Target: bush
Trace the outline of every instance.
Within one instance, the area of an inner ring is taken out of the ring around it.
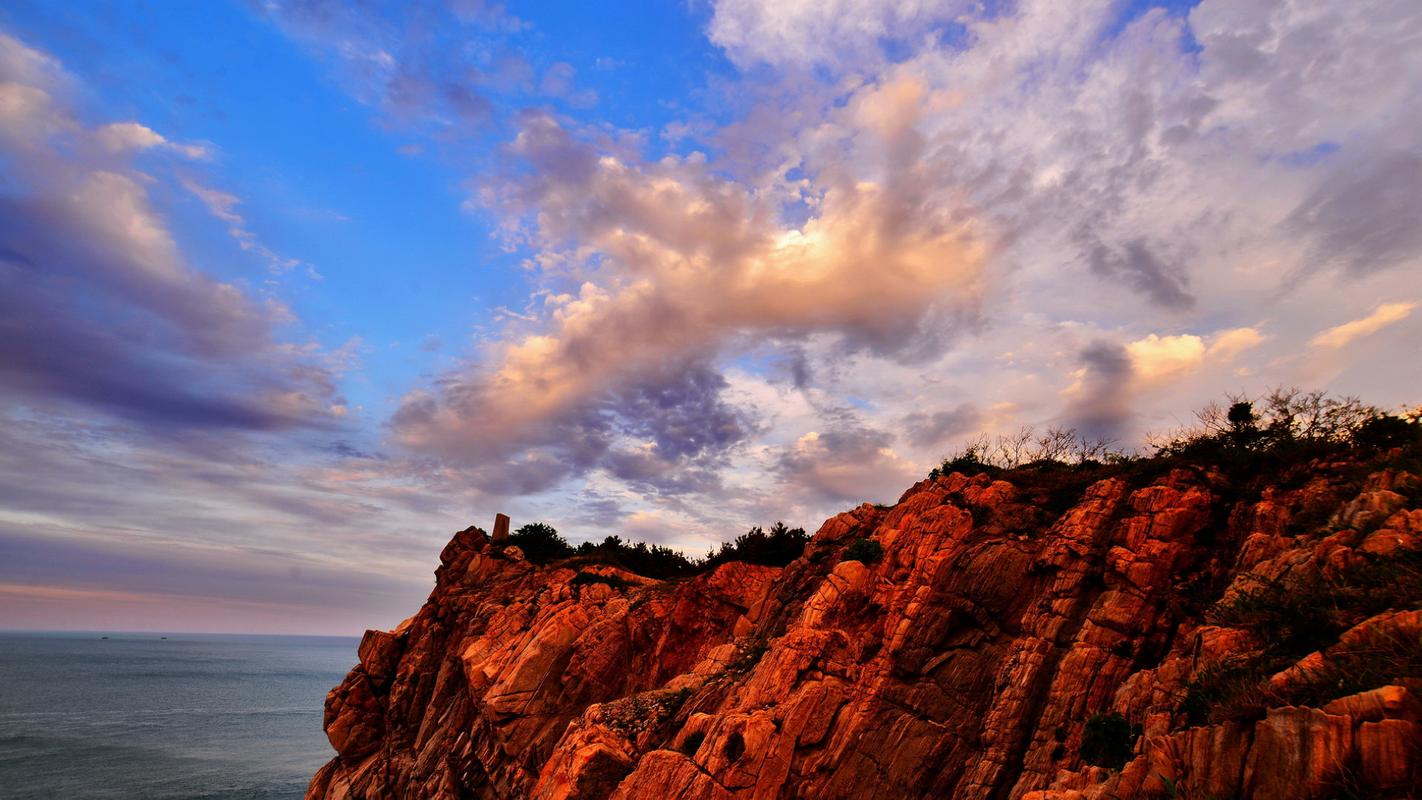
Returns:
[[[663,579],[689,576],[701,570],[701,565],[673,549],[659,545],[648,545],[643,542],[628,545],[619,537],[612,534],[599,543],[585,542],[578,547],[576,553],[579,557],[600,563],[607,563],[649,578]]]
[[[1095,714],[1085,724],[1080,747],[1080,754],[1084,762],[1092,765],[1116,769],[1123,767],[1132,757],[1135,736],[1130,725],[1124,717],[1116,712],[1107,715]]]
[[[684,739],[681,746],[681,752],[685,755],[689,757],[693,756],[699,749],[705,739],[705,733],[699,731],[688,734]]]
[[[560,536],[555,528],[544,523],[536,522],[524,525],[511,534],[508,539],[508,544],[519,547],[527,559],[533,563],[542,564],[571,556],[574,551],[567,541]]]
[[[703,568],[710,569],[730,561],[739,561],[766,566],[783,567],[797,559],[802,553],[810,538],[803,528],[790,528],[778,521],[768,532],[756,526],[732,542],[722,544],[719,550],[709,554],[701,563]]]
[[[622,589],[629,585],[627,581],[615,575],[606,575],[585,571],[579,571],[569,582],[569,586],[581,586],[597,584],[607,585],[615,589]]]
[[[883,552],[881,544],[874,539],[860,538],[850,543],[845,552],[845,559],[859,561],[865,564],[872,564],[878,562],[882,557]]]
[[[1405,550],[1386,556],[1360,554],[1358,560],[1332,578],[1326,578],[1313,568],[1281,581],[1273,581],[1236,595],[1210,612],[1209,620],[1217,624],[1248,629],[1264,642],[1267,653],[1289,658],[1305,655],[1333,643],[1340,633],[1369,617],[1388,609],[1413,607],[1422,596],[1422,550]]]
[[[981,442],[976,442],[967,446],[959,453],[944,460],[941,465],[930,472],[930,478],[936,478],[942,475],[948,475],[956,472],[968,475],[972,475],[989,470],[994,466],[990,464],[983,458],[985,447]]]
[[[1011,470],[1028,467],[1040,470],[1120,461],[1126,455],[1115,449],[1112,440],[1086,438],[1074,428],[1050,427],[1043,430],[1030,426],[1024,426],[1014,433],[1002,434],[991,438],[984,434],[971,441],[957,454],[947,459],[930,473],[930,479],[956,472],[970,475],[1004,469]]]
[[[1369,418],[1360,425],[1354,434],[1353,439],[1359,446],[1383,450],[1416,444],[1422,436],[1422,427],[1402,417],[1380,414]]]
[[[692,559],[672,548],[643,542],[626,543],[617,535],[606,536],[601,542],[584,542],[575,549],[551,526],[541,522],[528,523],[509,535],[507,546],[518,546],[528,560],[537,564],[545,564],[575,556],[584,562],[609,564],[649,578],[664,579],[687,577],[709,571],[727,562],[738,561],[781,568],[801,556],[810,537],[802,528],[791,528],[779,521],[768,530],[756,527],[701,559]]]
[[[1228,408],[1212,403],[1196,413],[1197,425],[1174,433],[1154,443],[1157,456],[1176,457],[1233,468],[1244,474],[1270,472],[1280,464],[1329,455],[1357,444],[1357,436],[1372,420],[1384,414],[1352,397],[1332,398],[1321,392],[1304,392],[1298,389],[1275,389],[1256,401],[1244,396],[1232,396]]]
[[[1191,724],[1261,718],[1268,708],[1286,704],[1320,704],[1334,698],[1374,688],[1401,679],[1422,679],[1422,644],[1413,637],[1396,637],[1359,652],[1333,652],[1324,668],[1283,689],[1270,685],[1269,677],[1297,662],[1301,656],[1331,647],[1341,633],[1361,621],[1389,609],[1414,608],[1422,594],[1422,550],[1406,550],[1384,557],[1366,556],[1329,579],[1312,569],[1285,580],[1265,583],[1215,607],[1206,617],[1213,623],[1247,629],[1264,645],[1260,652],[1227,660],[1203,670],[1189,686],[1180,710]]]

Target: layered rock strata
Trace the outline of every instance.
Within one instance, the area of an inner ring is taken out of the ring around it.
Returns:
[[[1220,623],[1218,610],[1262,602],[1259,587],[1346,581],[1364,567],[1408,562],[1422,545],[1417,478],[1383,469],[1360,480],[1356,465],[1319,465],[1307,481],[1246,496],[1217,473],[1179,469],[1155,476],[1122,474],[1078,485],[1066,479],[1012,482],[954,474],[916,484],[892,507],[863,506],[825,521],[800,558],[782,569],[733,562],[690,580],[654,581],[605,565],[571,561],[539,567],[473,528],[458,533],[442,554],[435,588],[423,609],[392,632],[367,632],[354,670],[326,699],[326,731],[338,755],[316,775],[308,798],[804,798],[1075,798],[1414,796],[1422,760],[1422,705],[1413,659],[1422,641],[1422,597],[1395,598],[1273,675],[1237,677],[1252,695],[1219,678],[1281,652],[1255,626]],[[872,564],[844,558],[847,547],[861,537],[878,541],[883,557]],[[1317,676],[1367,668],[1366,684],[1320,689]]]

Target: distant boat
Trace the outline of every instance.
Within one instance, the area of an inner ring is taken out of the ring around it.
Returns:
[[[110,638],[107,636],[101,636],[101,639],[106,640]]]

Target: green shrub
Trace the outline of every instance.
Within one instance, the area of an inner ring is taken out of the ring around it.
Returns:
[[[702,570],[702,565],[677,551],[661,545],[649,545],[643,542],[627,544],[618,536],[606,536],[601,543],[585,542],[578,547],[576,554],[587,561],[610,564],[643,576],[656,579],[678,578],[692,575]]]
[[[783,567],[797,559],[803,552],[810,537],[803,528],[789,528],[782,522],[778,522],[767,531],[756,526],[732,542],[722,544],[719,550],[709,554],[701,563],[702,568],[711,569],[729,561],[739,561],[767,566]]]
[[[872,564],[878,562],[882,557],[883,552],[881,544],[874,539],[860,538],[850,543],[845,552],[846,560],[859,561],[866,564]]]
[[[688,734],[683,741],[680,749],[683,754],[689,757],[693,756],[699,749],[705,739],[705,732],[698,731]]]
[[[1383,450],[1416,444],[1422,436],[1422,427],[1404,418],[1390,415],[1380,414],[1368,418],[1358,427],[1353,436],[1355,443],[1362,447],[1373,448]]]
[[[615,575],[608,575],[580,570],[569,582],[570,586],[581,586],[597,584],[607,585],[616,589],[621,589],[630,585],[627,581]]]
[[[1119,770],[1132,758],[1135,736],[1130,725],[1124,717],[1116,712],[1107,715],[1095,714],[1086,721],[1080,747],[1080,754],[1085,763]]]
[[[971,476],[988,470],[994,467],[984,457],[984,447],[975,443],[967,446],[963,451],[956,455],[945,459],[940,466],[931,471],[930,478],[935,478],[941,475],[948,475],[956,472]]]
[[[1266,652],[1287,657],[1300,656],[1321,649],[1336,640],[1339,633],[1369,617],[1389,609],[1414,607],[1422,596],[1422,550],[1404,550],[1387,556],[1360,554],[1355,562],[1332,578],[1326,578],[1314,569],[1237,594],[1230,602],[1221,604],[1210,612],[1209,619],[1217,624],[1248,629],[1265,642]]]
[[[552,526],[539,522],[524,525],[511,534],[508,539],[508,544],[519,547],[527,559],[533,563],[542,564],[571,556],[574,550],[558,533]]]
[[[1205,669],[1190,684],[1180,710],[1191,724],[1261,718],[1268,708],[1284,704],[1316,704],[1404,679],[1422,679],[1422,643],[1408,637],[1394,637],[1355,652],[1333,652],[1323,667],[1280,689],[1269,684],[1269,677],[1297,662],[1301,656],[1331,647],[1345,629],[1388,609],[1416,608],[1422,595],[1422,551],[1406,550],[1383,557],[1367,555],[1329,579],[1314,569],[1237,594],[1227,603],[1218,604],[1206,617],[1213,623],[1249,630],[1262,644],[1261,652],[1228,660]]]

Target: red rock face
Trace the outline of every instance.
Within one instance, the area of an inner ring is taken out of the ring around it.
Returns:
[[[917,484],[891,509],[865,505],[825,522],[800,559],[782,570],[732,562],[690,581],[653,581],[603,565],[530,565],[515,548],[496,549],[476,528],[460,532],[442,554],[435,591],[420,612],[392,633],[370,632],[359,646],[360,663],[327,698],[326,730],[338,756],[316,774],[308,798],[430,797],[435,798],[1012,798],[1237,797],[1414,796],[1422,760],[1422,688],[1403,660],[1371,670],[1368,690],[1320,695],[1314,676],[1372,653],[1419,645],[1422,596],[1370,614],[1322,649],[1259,681],[1261,704],[1226,718],[1191,718],[1190,701],[1218,667],[1273,650],[1249,625],[1212,624],[1207,610],[1265,583],[1307,574],[1343,576],[1358,561],[1412,552],[1422,541],[1422,513],[1410,509],[1418,481],[1405,473],[1381,473],[1356,486],[1326,474],[1300,489],[1235,498],[1219,476],[1179,470],[1132,485],[1125,477],[1045,490],[956,474]],[[1120,714],[1116,763],[1102,765],[1093,724]],[[849,543],[865,536],[879,541],[883,557],[873,565],[843,559]],[[1305,693],[1317,706],[1287,704]]]

